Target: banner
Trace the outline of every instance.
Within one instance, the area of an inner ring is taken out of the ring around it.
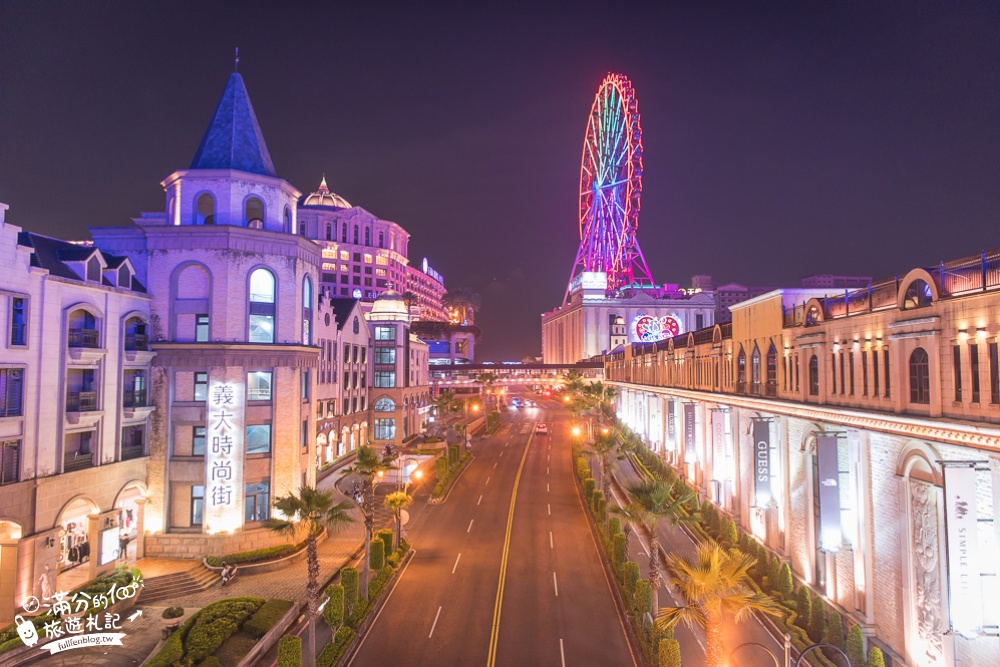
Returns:
[[[817,441],[818,475],[820,511],[820,548],[826,551],[834,552],[838,550],[842,543],[842,532],[840,520],[840,497],[838,447],[838,437],[831,435],[818,435]]]
[[[725,437],[725,413],[720,410],[713,410],[711,419],[712,425],[712,479],[721,482],[727,481]]]
[[[695,416],[695,404],[691,403],[684,403],[684,461],[687,463],[692,463],[697,461],[695,428],[696,423]]]
[[[979,543],[976,486],[976,469],[971,466],[944,465],[944,489],[950,600],[951,629],[967,638],[978,636],[983,623],[982,580],[979,559]]]
[[[754,474],[756,507],[765,507],[770,503],[771,497],[770,441],[770,422],[762,420],[754,420],[752,432],[754,443]]]
[[[675,409],[673,400],[667,400],[667,425],[668,441],[672,450],[676,453],[678,449],[676,437],[675,418]]]

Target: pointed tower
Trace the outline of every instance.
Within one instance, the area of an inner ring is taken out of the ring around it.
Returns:
[[[191,164],[190,169],[229,169],[273,177],[276,173],[241,75],[235,71],[231,76]]]

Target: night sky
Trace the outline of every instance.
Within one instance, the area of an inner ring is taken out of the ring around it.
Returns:
[[[278,174],[308,193],[325,172],[332,191],[411,232],[410,261],[426,256],[450,287],[470,286],[482,295],[480,359],[510,359],[540,353],[540,313],[560,304],[578,243],[577,192],[584,127],[593,97],[607,71],[621,71],[634,82],[642,117],[645,174],[638,237],[656,281],[687,284],[696,272],[753,285],[796,285],[802,275],[822,272],[882,276],[1000,246],[1000,3],[746,3],[692,7],[633,2],[522,4],[488,11],[473,3],[440,12],[423,3],[215,3],[57,2],[4,0],[0,10],[0,200],[11,205],[8,221],[43,234],[82,239],[88,226],[126,224],[141,211],[164,208],[160,179],[189,164],[233,67],[232,48],[240,46],[240,66]]]

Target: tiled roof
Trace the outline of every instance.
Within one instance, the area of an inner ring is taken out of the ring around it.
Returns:
[[[230,78],[192,162],[190,169],[230,169],[274,177],[276,173],[242,78],[238,73],[233,73]]]
[[[86,282],[65,262],[83,262],[95,253],[101,254],[109,268],[118,268],[127,258],[107,254],[94,247],[83,246],[25,231],[21,231],[18,236],[18,244],[32,249],[31,265],[47,270],[51,275],[81,282]],[[145,292],[144,288],[133,275],[132,291]],[[102,276],[101,284],[110,287],[116,287]]]
[[[351,312],[359,300],[351,298],[334,297],[329,299],[332,306],[338,329],[343,329]]]

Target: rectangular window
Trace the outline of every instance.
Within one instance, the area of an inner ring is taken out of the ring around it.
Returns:
[[[367,362],[367,347],[361,347],[361,358],[360,360],[362,364],[366,364]]]
[[[209,338],[209,316],[206,314],[200,314],[195,316],[195,342],[208,342]]]
[[[868,350],[861,350],[862,374],[863,396],[867,396],[869,387],[868,378]]]
[[[308,420],[303,420],[302,424],[301,439],[301,446],[304,450],[308,445]],[[322,410],[322,404],[320,401],[319,406],[321,412]]]
[[[969,347],[970,357],[971,389],[972,394],[971,401],[977,404],[980,402],[980,383],[978,343],[970,343]]]
[[[191,526],[200,526],[203,522],[204,498],[204,485],[193,485],[191,488]]]
[[[2,368],[0,372],[0,417],[23,416],[23,388],[24,368]]]
[[[890,359],[889,348],[884,348],[884,362],[883,366],[885,381],[885,392],[884,396],[887,398],[890,397]]]
[[[356,363],[359,361],[359,357],[360,353],[359,350],[359,346],[355,345],[353,347],[353,362]]]
[[[361,253],[353,253],[353,254],[352,258],[354,262],[360,262],[361,260]]]
[[[364,389],[367,385],[367,377],[365,372],[361,372],[360,377],[360,388]]]
[[[208,372],[196,372],[194,375],[194,400],[203,402],[207,401],[208,395]]]
[[[395,440],[395,418],[379,418],[374,420],[374,438],[377,440]]]
[[[256,371],[248,373],[247,380],[247,401],[268,401],[272,400],[272,372],[266,371]]]
[[[352,280],[352,284],[358,286],[362,285],[361,284],[361,280],[360,276],[354,276]]]
[[[343,358],[345,366],[350,362],[350,352],[351,346],[348,344],[344,344],[344,351]]]
[[[845,356],[842,350],[839,355],[840,359],[840,391],[841,395],[845,394],[846,390],[845,373],[845,362],[844,358]]]
[[[245,521],[250,522],[266,521],[269,517],[269,479],[261,482],[246,484],[245,497]]]
[[[873,384],[872,397],[879,397],[879,364],[878,351],[873,349],[872,354]]]
[[[349,414],[349,399],[345,398],[344,400],[343,398],[343,410],[342,414],[345,415]]]
[[[357,412],[358,408],[358,398],[354,397],[351,402],[352,408],[352,412]]]
[[[376,347],[374,350],[374,363],[377,365],[381,364],[390,365],[394,365],[396,361],[396,351],[395,347]]]
[[[205,456],[206,440],[206,426],[194,426],[192,434],[192,456]]]
[[[246,439],[246,454],[269,454],[271,451],[271,425],[266,424],[264,425],[248,425]]]
[[[275,318],[273,314],[269,313],[255,313],[251,312],[249,319],[249,342],[254,343],[274,343],[274,326]],[[255,306],[270,306],[273,312],[274,304],[260,304],[255,302],[251,302],[251,309],[253,310]]]
[[[850,395],[854,396],[855,390],[855,377],[854,358],[854,354],[853,350],[848,353],[849,368],[850,390]]]
[[[340,261],[348,261],[350,258],[350,253],[345,250],[341,250],[339,254]],[[345,236],[344,240],[346,243],[346,225],[345,228]]]
[[[396,336],[395,327],[377,326],[375,328],[375,340],[382,341],[396,341]]]
[[[303,370],[301,373],[301,399],[306,402],[309,398],[310,392],[310,372],[307,370]]]
[[[344,373],[344,377],[343,386],[345,390],[349,388],[350,372],[345,370]]]
[[[19,481],[20,460],[20,440],[0,441],[0,485],[15,483]]]
[[[348,284],[349,282],[349,276],[345,274],[341,274],[340,277],[340,282],[343,284]],[[346,291],[342,293],[346,294]]]
[[[394,388],[396,385],[396,373],[393,371],[375,371],[374,376],[374,386],[377,388]]]
[[[962,384],[961,361],[961,348],[958,344],[953,347],[953,362],[954,384],[954,398],[955,402],[962,402]]]
[[[998,354],[998,343],[994,342],[989,344],[989,363],[990,375],[991,397],[991,404],[1000,404],[1000,354]]]
[[[832,386],[832,390],[831,394],[837,394],[836,366],[837,356],[835,351],[831,356],[832,360],[832,369],[831,376]]]
[[[696,314],[696,330],[701,330],[704,326],[704,314]]]
[[[358,372],[356,371],[352,373],[352,387],[356,389],[359,385],[358,380]]]
[[[24,346],[27,344],[26,331],[26,312],[27,300],[22,297],[13,297],[11,300],[11,331],[10,342],[11,346]]]
[[[367,397],[363,394],[360,399],[361,403],[360,404],[361,411],[367,410],[366,409],[366,403]]]
[[[372,278],[368,277],[367,276],[364,280],[364,285],[368,287],[372,287]]]

